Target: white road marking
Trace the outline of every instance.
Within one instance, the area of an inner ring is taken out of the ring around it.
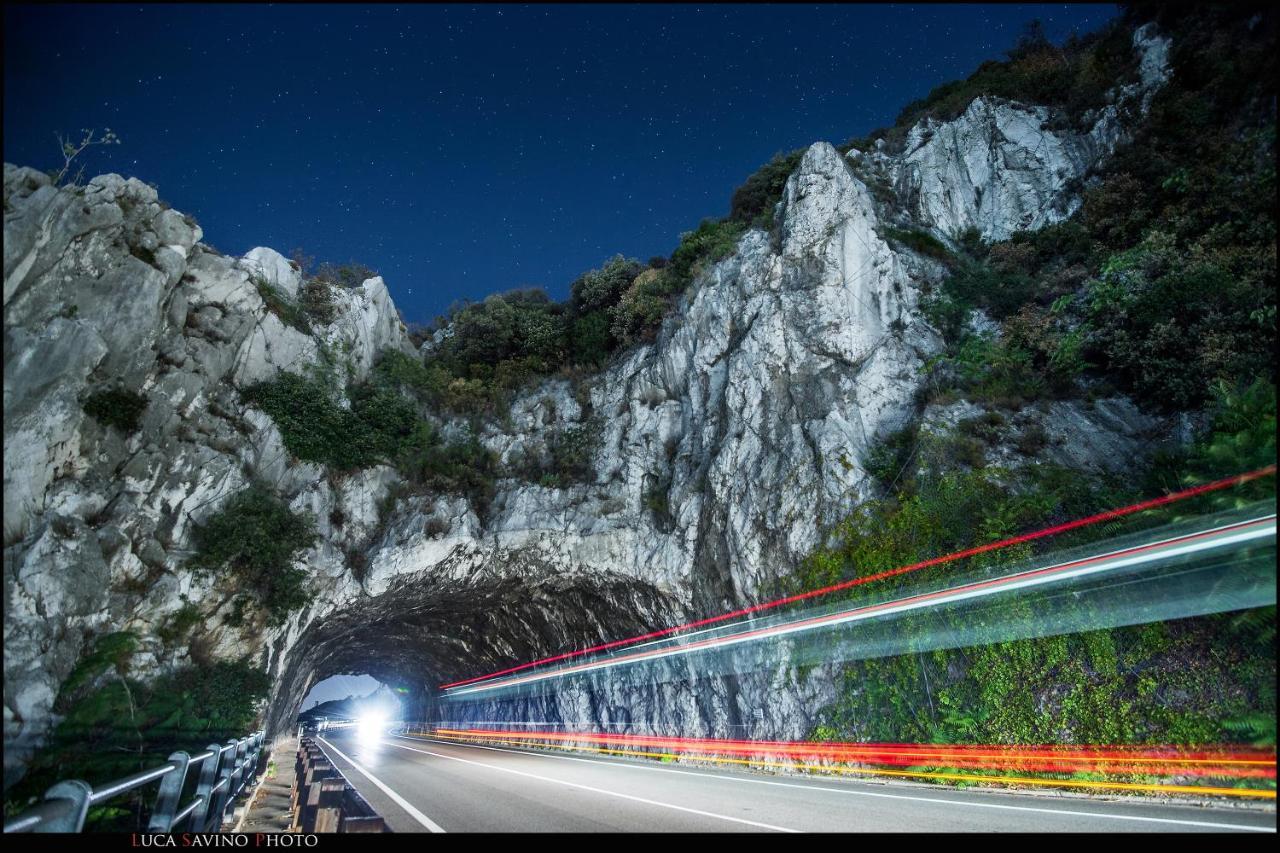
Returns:
[[[345,760],[355,769],[361,773],[412,817],[433,833],[444,833],[445,830],[408,802],[391,788],[351,758],[339,750],[331,743],[323,737],[317,737],[320,741],[329,747],[337,755]]]
[[[1095,818],[1113,820],[1124,820],[1258,832],[1276,832],[1276,828],[1179,819],[1125,815],[965,801],[942,798],[894,794],[773,781],[764,779],[647,766],[628,762],[556,755],[517,749],[459,743],[455,741],[397,736],[412,740],[424,740],[436,743],[502,752],[509,752],[542,758],[581,762],[612,767],[623,767],[631,769],[719,779],[729,781],[834,793],[847,795],[933,803],[948,805]]]
[[[794,833],[800,831],[787,828],[654,800],[568,781],[470,760],[395,743],[388,743],[388,745],[437,757],[550,783],[562,785],[605,795],[726,821],[781,832]]]

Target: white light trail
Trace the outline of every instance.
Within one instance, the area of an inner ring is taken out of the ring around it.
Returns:
[[[1154,565],[1189,556],[1275,539],[1276,515],[1271,514],[1054,565],[876,604],[864,605],[815,616],[795,617],[770,625],[753,627],[743,622],[711,628],[630,647],[622,657],[600,657],[572,665],[453,688],[444,693],[449,698],[535,683],[542,681],[725,648],[918,611],[954,605],[1005,594],[1018,593]],[[689,642],[692,637],[718,632],[722,635]],[[636,649],[662,644],[666,646],[641,652]],[[1274,585],[1270,594],[1274,603]],[[738,633],[723,634],[727,629]]]

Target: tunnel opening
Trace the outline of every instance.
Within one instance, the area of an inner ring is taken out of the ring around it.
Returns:
[[[624,575],[598,575],[588,578],[552,574],[539,577],[496,577],[455,583],[438,577],[400,578],[381,594],[363,597],[323,617],[313,619],[294,643],[275,656],[272,665],[275,687],[266,716],[267,731],[273,735],[291,730],[312,694],[320,695],[322,685],[338,685],[360,676],[382,685],[399,701],[398,719],[433,724],[442,719],[439,684],[474,676],[537,657],[565,652],[681,621],[685,614],[675,595]]]

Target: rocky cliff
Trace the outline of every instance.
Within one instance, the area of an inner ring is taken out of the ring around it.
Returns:
[[[561,488],[503,478],[487,513],[449,494],[399,494],[397,471],[382,465],[342,476],[291,457],[273,420],[243,400],[242,389],[283,372],[327,371],[348,382],[366,377],[381,352],[414,352],[381,278],[337,290],[332,317],[305,330],[289,324],[276,303],[299,295],[300,271],[270,248],[233,259],[209,247],[194,220],[164,206],[144,182],[104,174],[83,187],[56,187],[36,170],[5,165],[5,781],[16,777],[46,734],[60,685],[94,637],[127,628],[143,638],[134,671],[157,674],[189,660],[251,657],[271,673],[270,726],[287,727],[311,683],[334,673],[361,672],[422,688],[541,654],[633,633],[754,600],[820,542],[825,529],[875,489],[863,466],[870,443],[917,417],[922,368],[942,341],[917,308],[921,289],[945,273],[937,262],[889,241],[890,215],[949,239],[970,226],[995,239],[1061,219],[1075,209],[1083,182],[1165,77],[1168,42],[1146,27],[1135,34],[1143,80],[1116,94],[1089,131],[1055,130],[1045,109],[981,98],[953,122],[918,124],[903,153],[843,154],[824,142],[812,146],[788,181],[771,230],[748,230],[730,256],[704,271],[651,343],[633,347],[584,384],[548,379],[522,391],[505,420],[486,424],[480,438],[503,462],[541,452],[568,429],[588,425],[593,437],[590,478]],[[616,721],[696,735],[803,736],[835,688],[830,678],[779,670],[731,679],[634,684],[617,677],[596,694],[554,696],[527,712],[569,721]],[[301,557],[312,600],[281,626],[229,619],[233,599],[224,580],[189,569],[193,528],[253,481],[315,517],[321,539]],[[1073,463],[1106,467],[1161,425],[1120,398],[1097,412],[1066,403],[1038,415]],[[141,393],[147,401],[137,430],[125,436],[85,413],[86,397],[116,387]],[[192,604],[200,611],[199,643],[172,649],[158,632],[179,610]],[[899,204],[889,212],[859,176],[869,163],[894,184]],[[358,577],[350,565],[353,552],[368,566]],[[1089,425],[1090,443],[1076,442],[1081,422]],[[932,421],[961,415],[934,410]]]

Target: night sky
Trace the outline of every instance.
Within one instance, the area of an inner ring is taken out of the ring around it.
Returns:
[[[229,254],[265,244],[288,254],[295,246],[322,260],[362,262],[382,272],[406,321],[428,321],[456,300],[534,284],[563,299],[574,276],[617,252],[643,259],[668,252],[702,217],[724,215],[734,187],[775,153],[823,139],[838,142],[892,122],[903,105],[1010,48],[1027,22],[1039,17],[1054,40],[1096,28],[1118,13],[1114,5],[748,6],[394,6],[6,5],[4,158],[44,170],[60,164],[54,133],[111,127],[123,144],[86,152],[86,176],[114,170],[153,183],[172,206],[199,219],[208,243]]]

